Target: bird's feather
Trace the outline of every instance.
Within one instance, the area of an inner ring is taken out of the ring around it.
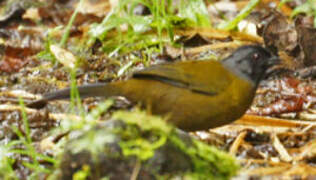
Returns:
[[[165,64],[155,65],[134,73],[133,78],[149,79],[156,80],[175,86],[189,89],[195,92],[210,95],[215,95],[226,90],[232,81],[232,77],[230,73],[227,73],[227,69],[218,61],[188,61],[186,62],[179,62],[171,64]],[[212,76],[209,76],[211,70],[212,72]]]

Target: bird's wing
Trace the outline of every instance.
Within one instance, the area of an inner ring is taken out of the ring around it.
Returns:
[[[144,69],[133,74],[133,78],[149,79],[154,80],[160,81],[172,85],[179,87],[186,88],[199,93],[210,95],[215,95],[223,91],[231,84],[232,80],[232,75],[227,69],[222,66],[222,64],[216,61],[187,61],[183,62],[178,62],[170,64],[166,64],[154,65],[150,67]]]

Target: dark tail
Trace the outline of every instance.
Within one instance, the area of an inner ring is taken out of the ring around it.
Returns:
[[[117,95],[117,93],[118,89],[114,88],[114,87],[111,82],[110,84],[104,83],[98,83],[96,84],[92,84],[80,86],[78,87],[78,91],[81,98],[102,96],[105,97],[113,96]],[[71,89],[70,88],[66,88],[55,92],[44,95],[45,96],[41,99],[30,103],[26,107],[39,109],[45,107],[47,103],[47,102],[52,100],[69,99],[70,97],[70,93]]]

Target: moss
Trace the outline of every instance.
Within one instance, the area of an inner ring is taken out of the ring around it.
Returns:
[[[174,136],[173,142],[178,145],[181,149],[191,157],[193,162],[194,168],[192,172],[187,172],[187,176],[194,178],[203,179],[228,179],[236,174],[239,168],[239,166],[236,162],[234,158],[226,153],[215,148],[216,147],[209,146],[200,141],[194,140],[193,141],[194,146],[189,148],[186,147],[185,144],[175,137]]]
[[[234,158],[226,153],[197,140],[193,139],[191,148],[179,137],[178,133],[175,133],[175,129],[173,128],[160,118],[155,116],[151,116],[142,111],[130,112],[118,111],[113,117],[124,121],[131,125],[136,125],[142,130],[137,132],[131,130],[123,133],[127,136],[127,140],[120,143],[124,155],[136,155],[139,159],[144,160],[148,159],[154,155],[156,149],[164,145],[169,140],[185,153],[191,157],[194,167],[193,172],[187,173],[187,176],[194,178],[204,178],[208,179],[212,178],[221,179],[228,179],[236,174],[239,167]],[[139,133],[149,131],[156,140],[152,141],[143,138]]]
[[[77,132],[79,135],[67,144],[61,168],[64,173],[63,179],[66,179],[83,170],[84,166],[90,166],[91,174],[88,179],[98,179],[103,176],[107,175],[110,179],[130,177],[136,162],[140,162],[139,176],[146,176],[146,178],[142,177],[141,179],[168,179],[176,177],[184,177],[187,179],[228,179],[236,174],[239,167],[233,157],[217,149],[192,138],[187,134],[166,123],[165,120],[157,116],[149,115],[145,112],[137,110],[132,112],[122,111],[118,111],[111,116],[115,119],[98,125],[89,130]],[[76,167],[70,165],[76,163]]]
[[[82,170],[76,172],[73,176],[73,180],[85,180],[90,174],[90,167],[88,165],[84,165],[82,168]]]

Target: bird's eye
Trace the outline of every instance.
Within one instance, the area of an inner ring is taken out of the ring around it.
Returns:
[[[258,53],[254,53],[253,55],[253,59],[256,60],[257,60],[261,57],[260,56]]]

